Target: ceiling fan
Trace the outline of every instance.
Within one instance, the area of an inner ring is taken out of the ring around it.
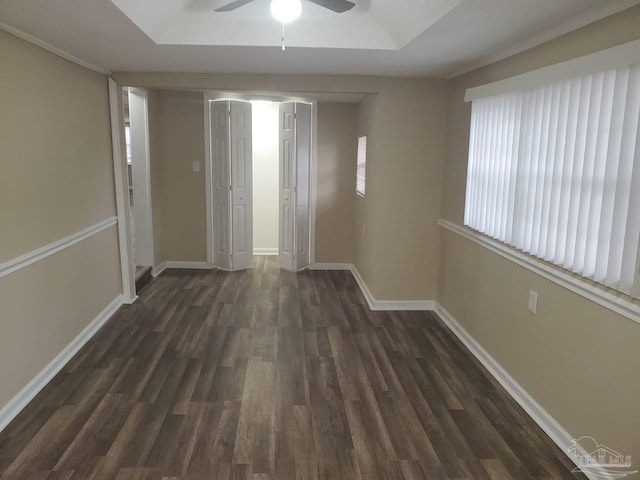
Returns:
[[[342,13],[351,10],[356,4],[348,0],[307,0],[309,1],[337,13]],[[216,12],[226,12],[231,11],[250,3],[255,0],[234,0],[219,8],[215,9]]]

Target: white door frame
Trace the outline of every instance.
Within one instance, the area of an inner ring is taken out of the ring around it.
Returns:
[[[122,90],[110,76],[108,82],[112,149],[118,229],[122,291],[124,304],[132,304],[138,298],[135,289],[135,269],[133,261],[130,226],[128,180],[126,161],[126,155],[123,155],[124,125],[124,119],[122,103]]]
[[[204,132],[205,142],[205,155],[204,164],[206,192],[205,191],[206,210],[207,264],[213,264],[213,241],[214,237],[213,226],[213,215],[212,174],[213,170],[211,144],[210,102],[222,100],[234,100],[247,101],[268,99],[275,102],[296,101],[312,104],[311,154],[310,171],[309,226],[310,244],[309,242],[310,265],[315,264],[315,238],[316,222],[317,182],[317,101],[305,98],[280,96],[276,93],[264,95],[232,94],[214,91],[204,91],[203,97]]]
[[[311,101],[312,109],[311,142],[310,178],[309,191],[309,222],[310,226],[309,233],[310,237],[309,242],[309,265],[315,265],[315,244],[316,238],[315,234],[316,224],[316,210],[317,188],[317,136],[318,118],[317,114],[318,110],[318,104],[315,100]]]
[[[130,126],[133,163],[132,173],[134,204],[134,223],[136,231],[136,253],[133,260],[137,265],[155,267],[154,239],[152,207],[150,157],[148,109],[148,92],[143,89],[129,87],[129,103],[131,127]]]

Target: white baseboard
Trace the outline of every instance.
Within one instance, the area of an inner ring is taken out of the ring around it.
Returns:
[[[179,261],[167,261],[160,264],[152,269],[152,275],[157,276],[161,274],[164,270],[168,268],[177,269],[195,269],[210,270],[215,268],[214,265],[206,262]]]
[[[348,263],[315,263],[308,268],[311,270],[325,270],[350,271],[354,277],[370,309],[376,311],[395,311],[410,310],[417,311],[434,310],[436,303],[431,300],[379,300],[375,299],[355,265]]]
[[[436,302],[432,300],[417,300],[397,301],[391,300],[383,301],[375,300],[372,309],[378,311],[434,311]]]
[[[314,264],[310,268],[314,270],[347,270],[351,271],[371,310],[428,310],[435,311],[442,320],[478,360],[505,389],[509,394],[568,457],[577,465],[576,459],[571,457],[568,453],[575,437],[571,435],[502,367],[460,324],[449,312],[436,301],[430,300],[411,301],[381,300],[376,300],[355,265],[351,264],[336,264],[326,263],[324,264]],[[593,480],[600,480],[605,477],[603,472],[599,474],[598,470],[592,467],[594,472],[582,472],[589,478]],[[576,446],[578,455],[583,457],[589,453],[578,444]]]
[[[574,438],[486,351],[443,306],[432,300],[410,301],[381,301],[374,298],[356,267],[351,264],[312,264],[311,270],[346,270],[351,271],[369,306],[373,310],[434,310],[456,336],[550,438],[572,460],[576,460],[567,454]],[[115,299],[88,325],[42,370],[12,399],[0,411],[0,432],[4,429],[37,394],[45,386],[116,311],[125,302],[121,294]],[[209,269],[214,267],[204,262],[174,262],[168,261],[160,264],[151,271],[154,276],[160,275],[166,268]],[[594,469],[594,473],[584,472],[587,477],[593,480],[605,478]],[[577,444],[579,455],[583,456],[588,453]]]
[[[254,248],[253,250],[253,254],[256,255],[278,255],[280,249],[276,248]]]
[[[152,266],[151,274],[153,278],[157,277],[162,274],[167,267],[167,262],[161,262],[161,263],[153,267]]]
[[[374,311],[406,311],[410,310],[415,311],[421,311],[434,310],[435,308],[436,302],[432,300],[376,300],[366,284],[356,266],[352,264],[350,269],[364,296],[370,309]]]
[[[118,309],[123,303],[123,297],[120,295],[106,307],[46,366],[17,394],[5,405],[0,410],[0,432],[4,429],[22,410],[51,380],[69,361],[80,349],[106,322]]]
[[[139,298],[138,295],[136,295],[132,297],[124,296],[123,294],[123,304],[130,305],[132,304]]]
[[[310,270],[326,271],[328,270],[345,271],[343,270],[352,271],[353,265],[349,263],[314,263],[307,268]]]
[[[575,437],[571,435],[541,406],[535,400],[458,322],[443,306],[436,302],[434,310],[455,335],[502,386],[509,394],[568,457],[575,463],[574,459],[568,454],[568,449],[572,446],[572,442]],[[609,477],[595,473],[591,475],[587,472],[583,472],[589,479],[598,480]],[[588,452],[578,445],[578,455],[585,456]]]

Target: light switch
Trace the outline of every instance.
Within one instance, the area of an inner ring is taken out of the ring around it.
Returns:
[[[200,161],[193,161],[192,164],[192,168],[193,172],[200,172]]]

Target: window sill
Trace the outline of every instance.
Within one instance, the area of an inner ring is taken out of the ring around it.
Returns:
[[[471,241],[486,248],[495,253],[565,288],[592,301],[635,322],[640,323],[640,304],[636,302],[630,297],[566,272],[541,260],[537,259],[465,227],[456,224],[447,220],[439,219],[438,225]]]

